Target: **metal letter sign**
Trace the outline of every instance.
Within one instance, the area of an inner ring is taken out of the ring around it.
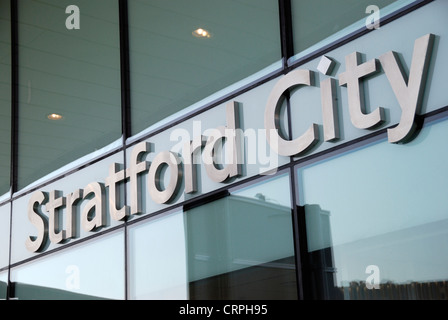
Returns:
[[[383,109],[379,107],[369,114],[365,114],[364,99],[363,87],[360,83],[361,78],[362,78],[378,71],[378,64],[376,59],[360,64],[361,54],[356,52],[346,56],[346,71],[339,75],[339,85],[343,86],[347,86],[348,102],[350,117],[353,125],[358,128],[363,129],[370,128],[381,123],[384,119],[384,114]]]
[[[29,251],[34,252],[42,250],[46,242],[48,231],[48,227],[46,221],[43,217],[43,213],[41,211],[41,205],[48,201],[48,197],[46,193],[38,191],[32,195],[28,205],[28,217],[31,223],[36,227],[37,231],[37,236],[29,236],[26,240],[25,246]]]
[[[318,140],[318,128],[317,124],[311,124],[307,131],[301,136],[293,140],[286,140],[281,134],[279,126],[281,99],[285,91],[291,88],[301,85],[311,86],[312,76],[311,71],[299,69],[291,72],[277,82],[270,95],[265,110],[265,128],[267,133],[266,137],[272,149],[280,155],[287,156],[297,155],[311,147]],[[271,139],[271,133],[276,132],[278,133],[273,135],[276,139]]]
[[[230,100],[226,105],[225,125],[218,126],[208,137],[202,133],[182,144],[182,156],[170,151],[158,152],[151,163],[145,160],[151,149],[150,142],[142,142],[133,147],[127,168],[121,168],[121,164],[112,163],[109,168],[109,174],[104,183],[94,182],[65,196],[54,190],[49,193],[38,191],[31,195],[28,205],[28,218],[37,230],[37,236],[29,236],[25,242],[26,248],[32,252],[42,251],[48,247],[48,240],[53,243],[63,243],[67,240],[78,236],[77,227],[79,223],[88,232],[97,230],[106,226],[106,213],[115,221],[127,219],[130,215],[143,214],[142,174],[147,174],[146,183],[149,197],[158,204],[167,204],[175,199],[183,182],[184,192],[189,194],[197,192],[197,176],[194,158],[202,153],[203,162],[208,178],[219,183],[242,174],[242,154],[243,150],[240,119],[240,103]],[[384,108],[376,107],[371,113],[366,113],[362,89],[363,78],[378,71],[381,66],[392,88],[401,109],[401,117],[397,126],[387,130],[389,142],[394,143],[406,142],[415,129],[415,117],[420,108],[434,39],[434,35],[428,34],[415,41],[409,76],[402,73],[403,68],[395,52],[388,52],[375,59],[363,63],[359,52],[354,52],[346,56],[345,71],[339,74],[339,86],[346,86],[350,119],[354,127],[362,129],[372,128],[385,120]],[[275,85],[267,100],[264,115],[264,124],[268,143],[277,154],[284,156],[296,156],[311,148],[320,139],[319,135],[318,124],[311,122],[308,128],[300,137],[290,140],[282,135],[280,111],[285,92],[296,87],[300,95],[300,86],[313,86],[313,72],[309,70],[297,69],[282,77]],[[334,78],[328,78],[320,82],[320,91],[324,141],[333,141],[339,138],[336,89],[338,81]],[[334,63],[329,57],[323,57],[317,70],[326,75],[330,74]],[[225,153],[228,161],[221,163],[217,160],[225,140]],[[130,205],[125,204],[122,196],[128,182]],[[81,203],[85,203],[81,212]],[[44,213],[48,212],[48,219]]]
[[[180,184],[180,182],[182,175],[182,171],[180,167],[181,162],[178,156],[172,152],[164,151],[157,154],[157,155],[151,164],[148,175],[148,187],[151,198],[157,203],[161,204],[169,202],[175,197]],[[161,167],[166,165],[170,171],[170,180],[165,188],[162,187],[163,184],[161,176]]]
[[[435,35],[429,34],[420,38],[415,41],[413,54],[409,77],[402,73],[403,69],[395,52],[389,52],[381,56],[379,59],[401,108],[402,112],[401,118],[397,127],[388,130],[388,141],[394,143],[404,141],[412,134],[415,128],[414,120],[416,115],[420,110],[422,97],[424,90],[424,84],[426,80],[430,57],[432,50]]]

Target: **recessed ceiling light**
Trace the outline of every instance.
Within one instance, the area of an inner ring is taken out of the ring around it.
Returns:
[[[60,120],[64,117],[62,115],[54,113],[50,114],[47,117],[48,119],[53,120]]]
[[[211,37],[211,33],[208,31],[202,28],[199,28],[195,30],[191,33],[196,37],[201,38],[209,38]]]

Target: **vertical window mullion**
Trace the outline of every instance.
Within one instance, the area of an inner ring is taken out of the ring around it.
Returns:
[[[284,70],[287,66],[287,62],[289,58],[293,56],[294,52],[293,41],[292,25],[291,6],[291,0],[278,0],[279,5],[280,25],[281,47],[283,65]]]
[[[298,300],[304,300],[304,289],[302,271],[302,255],[303,257],[301,246],[302,242],[300,241],[302,233],[301,213],[297,206],[296,189],[297,184],[296,177],[293,167],[290,167],[290,175],[292,211],[292,222],[296,269],[297,286]],[[288,59],[294,55],[292,26],[291,1],[289,0],[279,0],[280,29],[281,47],[283,66],[283,70],[287,73]],[[293,139],[292,132],[290,96],[288,92],[285,92],[285,94],[288,128],[288,135],[290,139]],[[292,156],[290,161],[293,161]]]
[[[18,76],[18,17],[17,0],[11,0],[11,144],[10,175],[10,179],[11,195],[17,191],[17,183],[18,153],[18,102],[19,87]]]
[[[130,88],[130,77],[129,54],[128,4],[127,0],[119,0],[119,18],[120,40],[120,64],[121,86],[122,133],[123,139],[123,160],[125,168],[127,167],[126,160],[126,139],[132,135],[131,124]],[[124,299],[129,300],[128,273],[129,272],[128,265],[128,227],[125,223],[124,232]],[[126,192],[124,192],[124,199],[126,206],[128,201]]]
[[[10,172],[10,198],[12,199],[13,193],[17,191],[17,185],[18,151],[18,76],[18,17],[17,0],[10,0],[10,7],[11,39],[11,116],[11,139]],[[13,205],[11,201],[10,208],[10,221],[9,250],[9,259],[8,270],[6,299],[9,300],[14,294],[11,281],[10,280],[11,249],[12,249],[11,243],[12,237],[12,211]]]
[[[121,106],[122,110],[122,132],[124,141],[131,136],[131,127],[130,92],[130,86],[129,63],[129,42],[128,19],[128,5],[127,0],[119,0],[119,17],[120,39],[120,61],[121,83],[121,98],[122,102]]]

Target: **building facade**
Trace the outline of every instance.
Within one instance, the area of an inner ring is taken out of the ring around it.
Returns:
[[[0,231],[0,299],[234,300],[255,299],[305,300],[350,299],[448,299],[448,147],[448,100],[447,91],[448,2],[441,0],[313,1],[291,0],[0,0],[0,110],[1,114]]]

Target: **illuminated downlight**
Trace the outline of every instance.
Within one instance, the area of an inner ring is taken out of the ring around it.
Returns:
[[[192,33],[195,37],[202,38],[210,38],[211,36],[210,32],[204,29],[200,28],[197,29],[192,32]]]
[[[62,115],[54,113],[50,114],[47,117],[48,119],[56,121],[59,120],[60,120],[64,117]]]

